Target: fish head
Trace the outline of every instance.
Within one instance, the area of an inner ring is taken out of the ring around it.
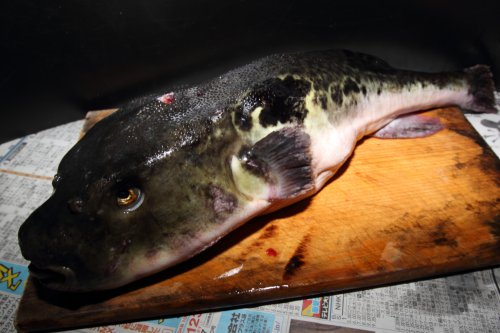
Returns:
[[[54,191],[50,198],[30,215],[19,230],[19,244],[24,257],[31,261],[30,268],[31,274],[44,285],[52,289],[77,292],[115,288],[165,268],[191,256],[206,245],[199,237],[200,220],[210,218],[210,190],[201,186],[199,162],[192,158],[184,147],[192,144],[191,132],[201,132],[181,130],[179,134],[174,133],[179,127],[170,130],[160,124],[158,118],[153,117],[139,120],[140,111],[133,114],[116,114],[96,124],[63,158],[53,181]]]

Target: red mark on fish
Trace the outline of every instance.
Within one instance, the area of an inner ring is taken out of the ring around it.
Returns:
[[[167,93],[157,98],[157,100],[165,104],[171,104],[175,101],[174,94],[173,92],[169,92],[171,93]]]
[[[274,257],[278,256],[277,255],[276,249],[275,251],[273,248],[268,248],[266,251],[266,254],[269,256]]]

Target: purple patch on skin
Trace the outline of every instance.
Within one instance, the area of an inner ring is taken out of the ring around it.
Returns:
[[[151,249],[146,252],[146,257],[149,258],[153,258],[158,252],[158,250],[156,249]]]
[[[225,213],[229,213],[233,212],[237,205],[237,200],[235,196],[225,191],[221,188],[215,185],[209,185],[208,192],[212,199],[212,207],[214,211],[217,215]]]

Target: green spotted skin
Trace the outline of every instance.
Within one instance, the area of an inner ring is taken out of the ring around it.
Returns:
[[[436,75],[395,70],[377,57],[345,51],[322,51],[306,53],[269,56],[229,72],[201,85],[134,101],[94,126],[61,161],[55,178],[53,195],[26,220],[19,232],[19,242],[24,257],[32,262],[32,274],[49,288],[72,291],[84,291],[117,287],[184,261],[208,247],[232,230],[253,217],[287,205],[316,192],[351,153],[357,139],[381,127],[399,113],[407,112],[411,107],[430,107],[436,90],[456,97],[439,101],[471,107],[471,87],[464,72]],[[140,204],[125,208],[117,205],[117,196],[131,188],[140,193]],[[423,103],[416,103],[409,97],[414,91],[424,92]],[[388,100],[395,112],[377,116]],[[482,96],[484,104],[489,104],[488,94]]]

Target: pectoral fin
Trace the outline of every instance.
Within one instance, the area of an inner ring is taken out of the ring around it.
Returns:
[[[300,128],[285,128],[271,133],[250,147],[243,148],[238,155],[233,158],[231,165],[235,182],[240,191],[250,196],[257,197],[264,197],[268,200],[273,200],[293,198],[311,189],[313,185],[311,166],[310,140],[309,135]]]

